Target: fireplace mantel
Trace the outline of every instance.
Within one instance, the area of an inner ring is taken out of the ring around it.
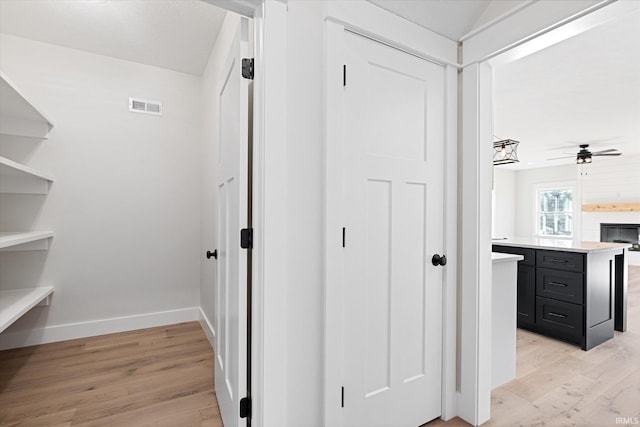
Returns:
[[[640,203],[601,203],[597,204],[582,204],[582,212],[640,212]]]

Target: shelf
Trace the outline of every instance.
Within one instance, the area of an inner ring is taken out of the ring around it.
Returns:
[[[606,204],[582,204],[582,211],[587,212],[640,212],[640,203],[610,203]]]
[[[46,139],[54,125],[48,117],[28,100],[14,84],[0,70],[0,115],[2,119],[0,122],[0,134]]]
[[[49,297],[55,289],[51,286],[26,289],[12,290],[0,290],[0,332],[2,332],[19,318],[32,308],[38,305],[48,305],[49,301]]]
[[[15,251],[38,250],[47,250],[49,246],[49,239],[53,237],[54,235],[53,231],[38,231],[34,232],[4,232],[0,233],[0,251]]]
[[[39,172],[26,166],[0,156],[0,193],[37,194],[47,194],[54,179],[50,176]]]

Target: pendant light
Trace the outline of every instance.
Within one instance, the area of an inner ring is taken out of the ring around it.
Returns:
[[[494,149],[493,162],[494,166],[519,162],[517,154],[517,149],[519,142],[511,139],[505,139],[503,140],[496,141],[492,144]]]

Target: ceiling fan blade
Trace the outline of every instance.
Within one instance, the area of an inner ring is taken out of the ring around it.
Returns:
[[[594,155],[595,155],[603,153],[618,152],[618,150],[616,149],[605,149],[607,150],[602,150],[594,152],[591,153]]]
[[[623,154],[619,152],[617,153],[592,153],[592,156],[619,156]]]
[[[559,157],[546,159],[549,160],[556,160],[561,159],[574,158],[577,156],[573,155],[570,155],[568,156]]]
[[[577,141],[569,140],[563,141],[569,144],[573,144],[570,146],[579,146],[585,144],[589,145],[589,146],[593,145],[602,144],[601,143],[613,141],[622,138],[619,136],[612,136],[614,137],[603,138],[599,138],[588,140]]]

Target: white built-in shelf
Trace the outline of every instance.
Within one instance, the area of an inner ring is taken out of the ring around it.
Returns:
[[[5,251],[15,251],[38,250],[47,250],[49,247],[49,239],[53,237],[54,235],[53,231],[34,231],[30,232],[0,232],[0,252]]]
[[[53,177],[35,170],[29,167],[13,161],[4,157],[0,157],[0,193],[38,194],[47,194],[54,180]]]
[[[0,135],[5,135],[41,139],[46,139],[53,126],[52,121],[38,108],[0,71]],[[46,194],[53,180],[51,176],[42,173],[31,168],[0,156],[0,193],[13,193]],[[52,286],[24,289],[0,290],[0,332],[2,332],[19,318],[34,307],[38,305],[48,305],[50,296],[53,291]],[[30,232],[0,232],[0,252],[13,251],[47,250],[51,239],[55,234],[51,231],[34,231]]]
[[[54,126],[51,120],[47,116],[25,97],[22,93],[15,85],[1,70],[0,72],[0,134],[21,136],[26,137],[43,139],[47,138],[49,133]]]
[[[9,326],[31,309],[38,305],[48,305],[50,296],[55,289],[51,286],[24,289],[10,290],[0,290],[0,332],[2,332]]]

